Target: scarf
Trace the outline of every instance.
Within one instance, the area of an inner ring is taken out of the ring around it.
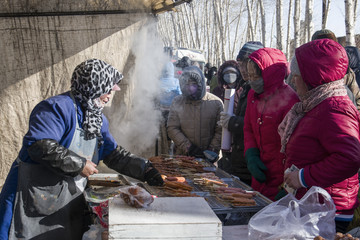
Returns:
[[[283,120],[280,124],[278,128],[278,132],[281,138],[281,144],[282,146],[280,152],[284,153],[287,144],[292,134],[300,120],[305,116],[305,114],[311,110],[323,101],[328,98],[336,96],[346,96],[347,92],[344,86],[343,78],[339,80],[323,84],[309,91],[301,98],[301,102],[296,103],[290,110],[286,115]]]
[[[102,111],[103,107],[97,103],[99,97],[110,92],[115,84],[118,84],[123,77],[115,68],[101,60],[95,59],[90,59],[78,65],[74,70],[71,81],[71,91],[76,99],[79,101],[84,111],[84,120],[82,124],[82,127],[85,132],[85,139],[88,140],[98,137],[100,146],[103,142],[101,131],[102,123]]]

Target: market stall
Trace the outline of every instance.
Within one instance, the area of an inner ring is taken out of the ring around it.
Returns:
[[[129,186],[139,186],[151,195],[156,197],[154,201],[147,210],[133,209],[115,198],[109,202],[108,209],[109,218],[107,225],[112,239],[121,239],[119,232],[127,232],[124,228],[135,230],[132,226],[136,226],[143,230],[149,227],[157,230],[165,234],[169,228],[175,237],[178,229],[182,229],[191,222],[194,231],[187,230],[188,233],[201,237],[200,232],[206,232],[211,235],[204,236],[204,239],[222,239],[222,226],[235,225],[246,225],[253,215],[273,201],[254,191],[247,185],[203,159],[184,156],[158,156],[150,158],[152,163],[162,174],[165,184],[161,187],[154,187],[123,175],[115,174],[96,174],[90,177],[88,183],[89,187],[85,193],[88,200],[93,206],[102,201],[115,195],[119,194],[119,189]],[[212,233],[204,229],[213,229]],[[126,220],[133,224],[125,224]],[[198,218],[193,216],[203,216]],[[173,216],[182,216],[178,218]],[[164,224],[168,226],[163,228]]]

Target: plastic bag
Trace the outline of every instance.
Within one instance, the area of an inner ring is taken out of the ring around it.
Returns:
[[[100,225],[96,224],[97,225],[91,225],[89,230],[84,233],[82,239],[83,240],[102,240],[102,232],[107,230]]]
[[[83,193],[87,202],[92,203],[101,203],[113,198],[114,196],[119,195],[119,187],[103,187],[95,188],[89,187],[88,189],[87,187]]]
[[[93,212],[97,215],[98,218],[97,218],[102,227],[106,229],[108,228],[108,217],[109,219],[108,206],[109,200],[108,200],[104,202],[101,202],[99,205],[95,206],[92,207]]]
[[[250,220],[248,226],[249,233],[248,231],[249,240],[256,240],[260,239],[264,240],[291,239],[301,240],[306,239],[313,239],[315,237],[320,235],[326,239],[334,239],[335,233],[335,215],[336,209],[330,195],[323,189],[319,187],[311,187],[309,191],[299,200],[298,200],[291,194],[286,195],[285,197],[268,205],[254,215]]]
[[[129,186],[125,187],[119,188],[120,196],[127,204],[133,207],[138,208],[147,208],[154,200],[153,196],[146,191],[146,190],[141,187],[137,186]]]

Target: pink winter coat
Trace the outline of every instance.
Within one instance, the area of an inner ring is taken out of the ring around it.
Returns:
[[[286,146],[286,166],[296,165],[299,169],[303,168],[302,178],[308,187],[317,186],[324,188],[329,192],[336,206],[338,216],[343,218],[353,214],[354,210],[358,205],[357,195],[359,187],[358,173],[360,162],[359,124],[360,118],[359,113],[354,105],[347,96],[329,97],[307,113],[299,122],[291,136]],[[325,83],[343,78],[346,72],[348,62],[345,50],[338,44],[328,39],[324,39],[311,42],[296,49],[296,55],[300,71],[304,81],[310,86],[315,87]],[[298,190],[296,197],[301,198],[309,188],[302,188]],[[326,58],[321,56],[326,53]]]
[[[262,71],[262,76],[264,83],[264,93],[258,94],[251,89],[248,95],[247,106],[245,117],[244,130],[245,152],[250,148],[258,148],[260,151],[260,158],[267,168],[266,175],[266,182],[261,183],[252,178],[252,188],[273,200],[276,195],[279,191],[279,187],[283,183],[284,169],[284,162],[285,158],[284,154],[280,153],[281,145],[280,137],[277,130],[284,117],[294,104],[300,100],[292,88],[285,83],[284,80],[288,73],[288,63],[284,54],[279,49],[263,48],[252,53],[249,57],[252,60],[259,66]]]

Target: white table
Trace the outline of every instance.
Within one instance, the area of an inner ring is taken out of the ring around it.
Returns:
[[[221,222],[204,199],[197,197],[166,197],[164,198],[155,198],[154,202],[150,205],[148,209],[140,208],[137,209],[129,206],[119,198],[115,198],[109,201],[109,239],[148,239],[162,239],[167,240],[174,239],[188,239],[209,240],[222,240],[222,224]]]
[[[248,238],[248,225],[235,225],[231,226],[223,226],[222,231],[223,229],[223,235],[222,239],[225,240],[247,240]]]

